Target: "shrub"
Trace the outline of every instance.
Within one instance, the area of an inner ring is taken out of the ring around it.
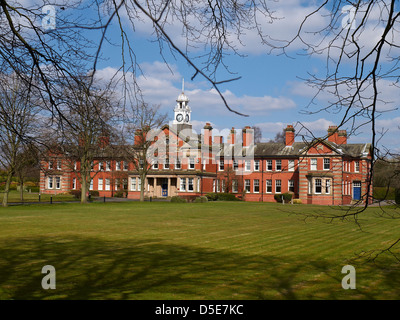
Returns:
[[[293,195],[294,194],[286,192],[288,193],[278,194],[276,194],[275,193],[274,198],[277,202],[282,203],[282,196],[285,202],[286,203],[290,202],[293,196]]]
[[[89,191],[89,192],[92,198],[93,197],[98,197],[99,195],[99,191],[95,190],[93,190]]]
[[[171,198],[170,202],[179,203],[186,203],[187,201],[187,200],[182,198],[178,196],[175,196],[171,197]]]
[[[373,198],[377,200],[395,200],[395,188],[391,187],[374,187],[373,190]]]
[[[197,197],[194,201],[196,203],[203,203],[208,202],[208,198],[205,196],[199,196],[201,197]]]
[[[293,199],[293,204],[302,204],[302,200],[300,199]]]
[[[122,198],[124,197],[124,192],[122,191],[118,191],[114,193],[113,197]]]
[[[228,193],[219,193],[218,196],[217,200],[222,201],[239,201],[239,200],[234,194]]]
[[[209,193],[207,194],[206,195],[206,196],[209,202],[210,201],[216,201],[218,198],[218,194],[216,193]]]
[[[81,190],[71,190],[69,193],[74,196],[75,199],[81,199]]]
[[[397,188],[395,191],[395,200],[396,204],[400,204],[400,188]]]

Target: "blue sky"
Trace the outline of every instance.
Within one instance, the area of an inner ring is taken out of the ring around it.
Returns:
[[[344,113],[322,112],[308,115],[304,111],[314,112],[325,106],[329,99],[329,95],[322,95],[317,105],[307,108],[315,91],[305,85],[301,78],[307,77],[307,72],[321,74],[325,72],[326,53],[316,57],[297,55],[304,48],[299,41],[293,43],[288,52],[292,58],[273,53],[269,54],[269,48],[261,44],[254,31],[248,31],[242,38],[242,43],[236,42],[238,51],[246,57],[230,55],[225,61],[235,74],[231,75],[221,72],[219,80],[240,76],[240,80],[230,82],[220,87],[227,101],[232,108],[250,116],[244,117],[229,112],[218,95],[212,90],[210,84],[199,75],[191,82],[194,71],[179,55],[172,56],[168,51],[164,52],[168,67],[159,53],[158,43],[151,42],[154,38],[151,33],[151,23],[143,17],[143,21],[135,23],[135,30],[127,34],[135,51],[136,57],[143,73],[136,75],[147,102],[161,105],[161,111],[167,112],[172,121],[175,101],[181,91],[182,78],[185,78],[185,93],[189,97],[192,110],[192,120],[194,128],[199,131],[206,122],[211,122],[214,128],[221,130],[232,127],[239,128],[256,125],[262,129],[263,139],[267,141],[274,138],[275,134],[288,124],[304,123],[316,136],[324,135],[329,125],[338,124]],[[266,1],[280,19],[272,24],[266,19],[260,19],[260,23],[265,33],[276,39],[290,39],[295,35],[304,16],[314,10],[318,1],[305,1],[297,0],[275,1]],[[379,143],[390,148],[399,148],[398,138],[399,134],[400,114],[398,110],[398,89],[383,81],[380,87],[384,98],[391,103],[380,106],[385,112],[377,120],[378,131],[382,128],[389,130]],[[98,64],[98,77],[108,79],[121,65],[121,49],[105,44],[102,53],[107,60]],[[382,28],[379,24],[377,18],[372,15],[371,22],[366,28],[360,40],[367,50],[381,34]],[[327,21],[326,11],[322,11],[320,15],[315,15],[305,27],[306,32],[320,29]],[[371,126],[363,126],[356,134],[350,137],[349,143],[370,142]],[[185,38],[181,36],[179,23],[169,25],[168,30],[171,37],[180,48],[184,49]],[[118,45],[120,38],[118,26],[115,22],[108,32],[108,37]],[[352,70],[354,61],[344,61],[344,72]],[[133,29],[122,13],[122,21],[126,30]],[[314,41],[311,35],[304,35],[307,40]],[[235,37],[231,34],[231,40],[235,43]],[[315,37],[315,41],[321,41],[321,38]],[[200,50],[192,54],[202,54]],[[99,36],[98,32],[91,37]]]

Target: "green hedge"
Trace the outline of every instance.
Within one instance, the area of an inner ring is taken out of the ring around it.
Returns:
[[[187,200],[182,198],[178,196],[175,196],[171,197],[171,198],[170,202],[179,203],[186,203],[187,201]]]
[[[395,200],[395,188],[391,187],[374,187],[373,190],[373,198],[377,200]]]
[[[395,200],[396,204],[399,204],[400,206],[400,188],[399,188],[395,190]]]
[[[205,195],[207,196],[208,201],[240,201],[234,194],[228,193],[209,193]]]
[[[282,194],[276,194],[275,193],[274,198],[277,202],[282,203],[282,196],[285,202],[286,203],[290,202],[293,196],[293,194],[291,193],[284,193]]]
[[[197,197],[194,201],[196,203],[203,203],[208,202],[208,198],[205,196],[199,196],[201,197]]]

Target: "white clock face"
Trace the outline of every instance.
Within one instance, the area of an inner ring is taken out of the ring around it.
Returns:
[[[181,114],[177,114],[176,119],[179,123],[180,122],[183,120],[183,115]]]
[[[188,122],[189,122],[189,115],[187,114],[185,118],[185,121]]]

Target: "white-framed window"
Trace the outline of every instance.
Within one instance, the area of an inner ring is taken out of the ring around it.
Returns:
[[[120,171],[121,169],[121,162],[120,161],[116,161],[116,171]]]
[[[77,163],[78,162],[74,161],[74,167],[73,165],[74,170],[77,170]]]
[[[186,191],[186,178],[180,178],[180,191]]]
[[[154,162],[152,166],[152,169],[157,170],[158,170],[158,162]]]
[[[295,160],[291,159],[289,160],[288,161],[288,171],[292,171],[291,172],[295,171]]]
[[[201,188],[200,182],[200,178],[197,178],[197,192],[200,192]]]
[[[116,191],[119,189],[120,183],[120,179],[116,178],[115,180],[114,187]]]
[[[111,189],[111,182],[109,178],[106,178],[105,181],[105,190],[108,191]]]
[[[249,160],[245,160],[245,171],[251,171],[251,161]]]
[[[216,182],[216,192],[220,192],[220,180],[217,179]]]
[[[322,192],[322,179],[315,179],[315,194],[321,194]]]
[[[312,181],[310,178],[308,181],[308,194],[312,194]]]
[[[249,179],[246,179],[245,182],[245,190],[246,192],[250,192],[251,190],[251,183]]]
[[[104,171],[104,163],[103,162],[99,162],[99,171]]]
[[[237,193],[238,191],[238,180],[234,179],[236,180],[232,180],[232,191],[233,193]]]
[[[359,171],[360,173],[360,162],[359,161],[355,161],[355,167],[354,171],[358,173]]]
[[[53,169],[53,161],[49,161],[48,165],[48,169],[51,170]]]
[[[93,179],[90,180],[89,190],[93,190]]]
[[[282,160],[276,160],[275,162],[276,166],[275,167],[276,171],[281,171],[282,169]]]
[[[273,167],[272,160],[266,160],[266,170],[268,171],[272,171],[273,169]]]
[[[189,169],[193,170],[194,168],[195,170],[195,159],[193,158],[189,158]]]
[[[219,171],[224,171],[224,160],[219,160]]]
[[[138,177],[137,180],[138,180],[137,183],[137,190],[140,191],[141,191],[142,186],[142,182],[140,177]]]
[[[193,178],[188,178],[188,190],[189,192],[193,192],[194,190]]]
[[[103,178],[99,178],[98,181],[98,190],[103,190]]]
[[[179,169],[177,170],[181,169],[181,164],[180,159],[177,158],[175,164],[175,169]]]
[[[325,194],[330,194],[331,192],[331,181],[330,179],[326,179],[325,182]]]
[[[142,169],[144,168],[144,160],[143,159],[139,159],[139,168]]]
[[[136,177],[132,177],[134,178],[131,178],[131,191],[136,191],[137,187],[137,182]]]
[[[216,192],[216,181],[214,178],[213,181],[212,188],[213,192]]]
[[[328,158],[324,158],[323,161],[323,169],[326,170],[330,170],[330,159]]]
[[[271,179],[267,179],[266,182],[266,193],[272,193],[272,181]]]
[[[279,180],[275,180],[275,193],[281,193],[281,180],[277,179]]]
[[[255,160],[254,163],[254,171],[259,171],[260,167],[260,161],[259,160]]]
[[[72,183],[72,189],[75,190],[76,190],[76,179],[74,176]]]
[[[310,170],[317,170],[317,159],[315,158],[310,159],[311,163],[310,161]]]
[[[55,179],[56,189],[61,189],[61,178],[57,176]]]
[[[111,171],[111,162],[110,161],[106,161],[106,171]]]
[[[129,167],[127,162],[125,161],[123,161],[123,170],[126,171],[127,171]]]
[[[128,190],[128,179],[127,178],[123,178],[123,188],[124,190]]]
[[[255,193],[259,193],[260,190],[259,185],[259,181],[258,179],[254,179],[253,182],[253,192]]]
[[[170,169],[169,157],[168,159],[167,157],[164,161],[164,169],[166,170]]]
[[[226,191],[225,186],[225,180],[221,180],[221,192],[225,192]]]
[[[237,160],[233,160],[233,167],[234,171],[237,171],[239,167],[238,161]]]
[[[61,160],[58,160],[57,163],[57,170],[61,170],[61,166],[62,164]]]
[[[294,180],[288,180],[288,191],[293,192],[295,192],[295,189]]]
[[[53,189],[53,177],[48,177],[48,189]]]

